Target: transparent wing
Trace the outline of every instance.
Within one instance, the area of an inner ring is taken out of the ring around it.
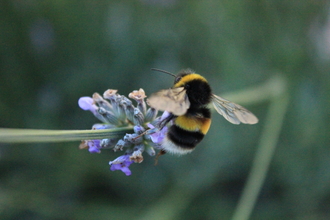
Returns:
[[[212,97],[212,102],[215,109],[218,113],[222,115],[225,119],[234,124],[240,124],[241,122],[245,124],[255,124],[258,122],[258,118],[252,113],[243,107],[237,104],[231,102],[225,99],[220,97],[213,94]]]
[[[186,94],[186,90],[185,92],[184,87],[180,87],[166,90],[162,90],[153,94],[147,99],[147,103],[152,107],[159,110],[163,111],[167,111],[170,112],[175,115],[178,116],[185,114],[190,105],[190,103],[187,95]]]

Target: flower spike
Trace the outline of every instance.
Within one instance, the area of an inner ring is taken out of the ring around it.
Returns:
[[[125,151],[124,155],[120,156],[116,159],[109,162],[110,168],[111,171],[120,170],[128,176],[131,175],[130,165],[134,163],[141,163],[144,159],[143,154],[145,150],[151,157],[157,155],[155,150],[161,150],[161,143],[166,135],[167,129],[166,125],[161,131],[155,126],[161,121],[161,117],[156,118],[158,111],[152,107],[147,109],[145,101],[146,96],[143,89],[135,90],[129,94],[129,98],[134,99],[137,106],[134,106],[131,100],[124,96],[117,93],[117,90],[110,89],[104,92],[103,97],[97,93],[94,93],[92,97],[84,97],[80,98],[78,103],[81,109],[91,111],[103,124],[98,123],[93,125],[92,129],[106,129],[127,126],[133,126],[134,133],[125,135],[122,139],[83,140],[78,148],[83,149],[87,149],[91,153],[100,153],[105,149],[112,149],[114,152],[119,151]],[[162,117],[166,117],[168,113],[164,113]]]

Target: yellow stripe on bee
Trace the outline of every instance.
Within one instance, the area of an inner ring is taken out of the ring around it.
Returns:
[[[194,132],[197,131],[198,131],[205,135],[208,131],[210,127],[211,123],[211,119],[209,118],[187,117],[189,116],[184,115],[177,117],[175,120],[175,124],[179,127],[185,130]]]
[[[205,78],[198,74],[194,73],[190,74],[189,74],[181,78],[181,80],[174,85],[174,88],[180,87],[184,86],[187,82],[194,80],[201,80],[205,82],[207,82],[207,80]]]

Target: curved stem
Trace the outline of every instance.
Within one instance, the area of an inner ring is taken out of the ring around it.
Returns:
[[[273,157],[274,153],[280,133],[286,111],[288,106],[289,101],[289,97],[286,93],[284,96],[276,98],[271,102],[266,120],[265,127],[261,136],[253,164],[244,189],[233,216],[232,220],[247,220],[250,216],[255,205],[268,171],[272,157]]]

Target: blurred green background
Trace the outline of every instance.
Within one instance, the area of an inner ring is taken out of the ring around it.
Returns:
[[[266,179],[250,219],[330,219],[330,157],[329,138],[330,29],[329,2],[319,0],[284,1],[276,0],[245,1],[211,0],[204,1],[190,0],[141,0],[131,1],[117,0],[73,1],[1,0],[0,8],[0,127],[15,128],[60,129],[90,129],[97,120],[93,115],[80,109],[77,104],[79,97],[92,95],[95,91],[101,94],[108,88],[118,89],[120,93],[126,95],[134,89],[144,88],[147,94],[170,87],[173,82],[172,78],[164,74],[152,72],[149,68],[161,68],[175,73],[184,68],[190,67],[208,79],[215,93],[219,95],[260,85],[277,73],[282,73],[288,80],[290,101],[275,153]],[[257,125],[232,125],[215,113],[209,133],[193,153],[180,157],[169,155],[161,157],[158,166],[154,166],[154,158],[145,155],[144,163],[131,165],[132,176],[127,177],[120,171],[110,172],[108,162],[122,154],[108,151],[96,155],[78,149],[79,142],[43,144],[0,144],[0,219],[230,219],[236,207],[251,167],[268,110],[269,101],[245,106],[257,115],[260,121]]]

